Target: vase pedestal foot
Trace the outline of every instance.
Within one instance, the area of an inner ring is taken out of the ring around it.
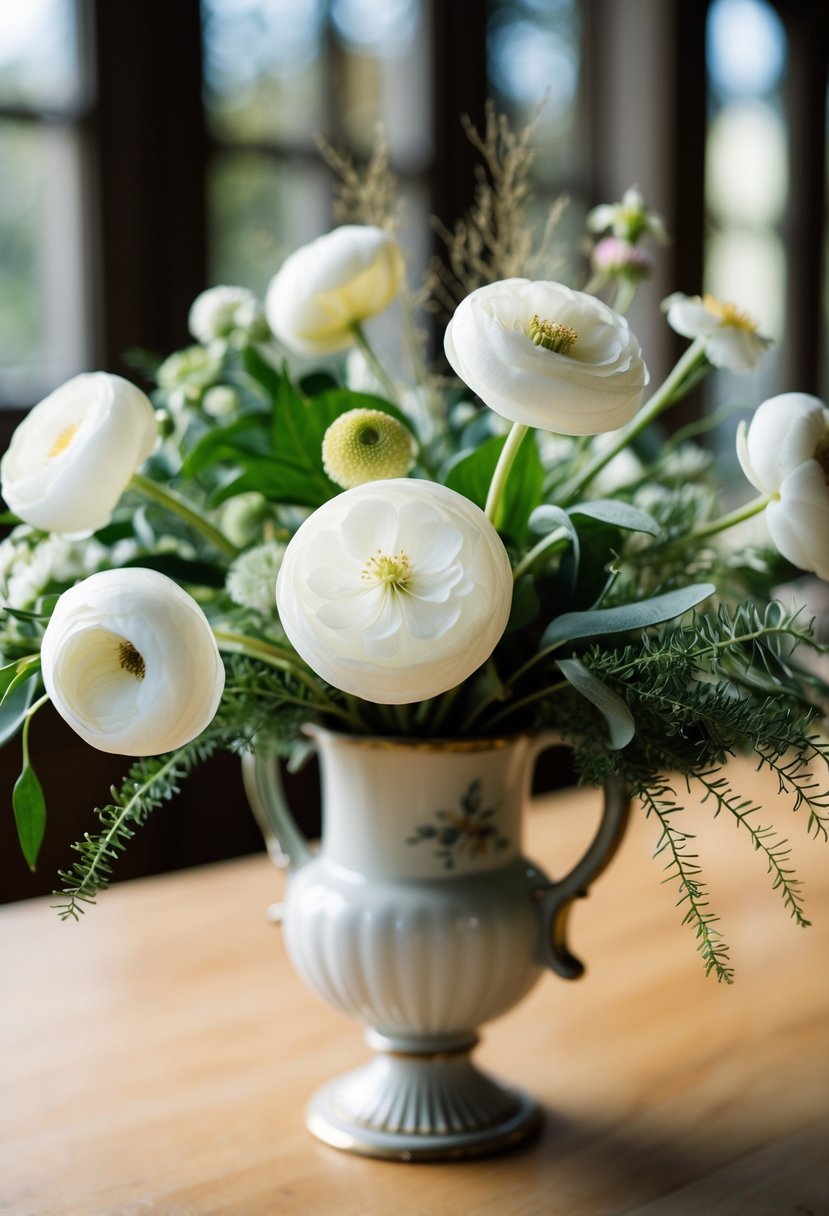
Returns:
[[[503,1151],[532,1136],[541,1124],[541,1112],[534,1100],[522,1092],[504,1087],[473,1064],[468,1054],[475,1042],[467,1040],[461,1048],[427,1052],[400,1052],[383,1047],[369,1064],[325,1084],[314,1094],[305,1112],[308,1129],[328,1145],[356,1154],[404,1161],[454,1159]],[[370,1042],[378,1047],[381,1036],[371,1035]]]

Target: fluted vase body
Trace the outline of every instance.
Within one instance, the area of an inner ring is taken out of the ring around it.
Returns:
[[[627,802],[621,785],[607,785],[599,829],[583,858],[565,877],[553,882],[522,854],[522,825],[536,754],[559,740],[550,735],[474,740],[405,740],[342,735],[309,726],[319,755],[322,785],[323,827],[319,849],[311,850],[291,818],[274,763],[253,759],[246,767],[247,794],[288,874],[282,919],[287,949],[298,974],[329,1004],[367,1028],[367,1039],[377,1053],[372,1063],[326,1085],[314,1095],[308,1109],[308,1127],[329,1144],[363,1154],[403,1159],[463,1156],[505,1147],[528,1135],[540,1114],[532,1099],[482,1073],[469,1059],[481,1025],[505,1013],[533,987],[546,965],[565,978],[576,978],[583,969],[564,943],[567,911],[613,854],[626,824]]]

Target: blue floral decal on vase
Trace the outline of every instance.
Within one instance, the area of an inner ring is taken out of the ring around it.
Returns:
[[[453,869],[458,859],[464,858],[473,859],[503,850],[509,845],[509,840],[500,834],[494,821],[497,806],[488,807],[484,805],[480,779],[475,779],[459,799],[458,810],[439,809],[433,817],[436,822],[418,825],[407,839],[407,844],[416,845],[426,841],[435,842],[434,856],[443,861],[445,869]]]

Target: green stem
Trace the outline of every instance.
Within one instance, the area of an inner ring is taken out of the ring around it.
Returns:
[[[705,539],[730,528],[751,518],[765,509],[776,495],[762,495],[746,504],[695,529],[675,543],[683,545]]]
[[[562,679],[559,683],[551,685],[527,695],[519,700],[510,703],[489,718],[482,729],[489,731],[499,722],[503,720],[513,713],[533,703],[568,687],[568,681]]]
[[[351,331],[359,348],[363,354],[372,372],[382,385],[389,400],[396,404],[399,399],[397,390],[391,378],[376,355],[367,338],[360,322],[355,321],[351,325]]]
[[[29,744],[28,746],[30,724],[36,712],[50,701],[48,694],[44,694],[36,701],[29,708],[24,716],[21,736],[22,748],[23,768],[28,767],[30,763],[29,754]]]
[[[560,492],[560,501],[564,504],[574,501],[582,491],[605,466],[668,407],[681,399],[698,378],[694,373],[699,371],[705,359],[703,338],[697,338],[682,355],[659,389],[631,421],[614,433],[614,441],[603,451],[595,455],[587,464]]]
[[[634,279],[628,278],[620,278],[617,287],[615,298],[612,307],[618,313],[623,315],[626,314],[633,302],[637,291],[638,284]]]
[[[503,496],[507,480],[521,444],[529,429],[527,425],[514,422],[501,452],[490,484],[484,512],[496,528],[500,525],[503,506]]]
[[[174,492],[140,473],[134,473],[130,483],[131,487],[183,519],[190,527],[199,532],[218,550],[229,558],[235,558],[239,551],[226,536],[184,499]]]
[[[356,721],[361,724],[360,720],[327,697],[319,681],[300,667],[294,654],[270,643],[228,630],[213,629],[220,651],[242,654],[259,660],[279,669],[287,671],[300,683],[309,689],[314,695],[316,706],[331,715],[344,719],[353,725]]]
[[[688,546],[707,539],[747,520],[764,510],[773,499],[775,495],[762,495],[740,507],[702,525],[683,536],[675,537],[644,549],[626,560],[632,565],[644,564],[652,565],[655,558],[660,558],[683,551]]]
[[[549,533],[536,543],[515,566],[513,572],[514,583],[523,575],[548,548],[569,536],[568,530],[562,526]]]

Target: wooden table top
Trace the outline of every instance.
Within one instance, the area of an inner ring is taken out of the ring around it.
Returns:
[[[766,814],[788,833],[814,925],[805,931],[794,926],[743,833],[705,807],[692,811],[712,895],[733,949],[738,979],[730,989],[704,977],[690,929],[681,926],[674,884],[662,885],[660,865],[651,859],[657,828],[639,813],[616,861],[572,915],[573,946],[588,963],[588,975],[574,984],[546,975],[523,1004],[486,1029],[477,1059],[490,1071],[533,1092],[547,1112],[539,1139],[510,1155],[467,1163],[406,1165],[351,1157],[316,1142],[304,1128],[302,1106],[317,1084],[368,1059],[360,1031],[305,990],[286,960],[279,930],[264,917],[282,882],[264,856],[117,886],[77,925],[60,923],[46,900],[10,905],[0,913],[3,970],[0,1210],[8,1216],[51,1216],[227,1213],[233,1216],[427,1216],[471,1212],[479,1216],[819,1216],[829,1209],[829,850],[806,838],[806,820],[776,799],[773,786],[740,761],[733,776],[746,796],[765,795]],[[555,873],[589,835],[598,795],[583,789],[554,796],[530,812],[525,851]]]

